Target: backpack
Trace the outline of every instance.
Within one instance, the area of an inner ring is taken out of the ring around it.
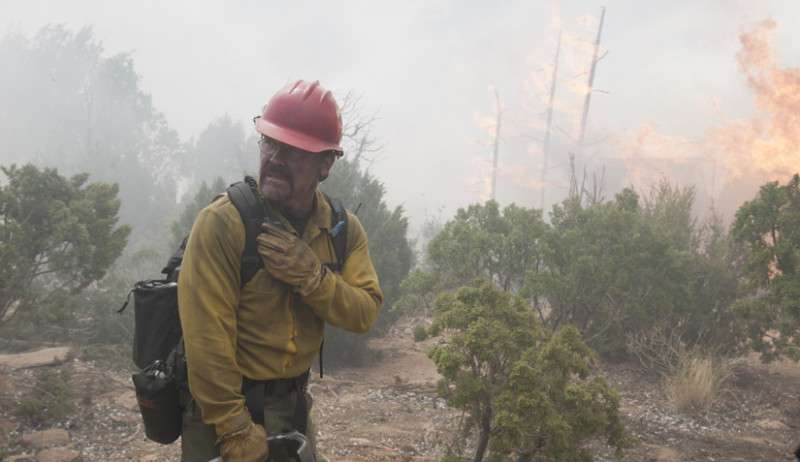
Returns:
[[[119,313],[125,310],[132,294],[134,298],[134,318],[133,361],[140,370],[132,376],[147,438],[163,444],[170,444],[180,436],[182,415],[180,391],[187,388],[187,381],[181,329],[178,311],[177,283],[188,238],[187,235],[180,246],[161,271],[165,279],[138,281],[130,292]],[[254,178],[247,176],[243,181],[232,184],[225,190],[239,213],[245,228],[245,245],[241,260],[241,287],[245,286],[264,265],[258,252],[256,239],[261,230],[261,224],[270,218],[256,194],[257,184]],[[340,272],[346,258],[348,216],[340,202],[324,196],[332,210],[330,232],[337,262],[327,265],[333,272]],[[319,363],[322,376],[322,350],[321,346]]]

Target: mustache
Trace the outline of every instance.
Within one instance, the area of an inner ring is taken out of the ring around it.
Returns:
[[[265,176],[277,176],[287,178],[291,178],[291,173],[288,167],[282,165],[274,164],[267,164],[265,171]]]

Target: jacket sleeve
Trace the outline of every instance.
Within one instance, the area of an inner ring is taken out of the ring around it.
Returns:
[[[376,319],[383,300],[383,296],[375,269],[370,258],[366,233],[357,217],[352,214],[348,214],[348,255],[340,275],[329,271],[325,275],[319,287],[303,299],[320,318],[333,325],[353,332],[364,333],[370,328]]]
[[[179,309],[187,359],[189,388],[200,409],[204,422],[214,426],[218,437],[236,430],[249,423],[241,389],[242,375],[236,363],[237,313],[240,278],[240,258],[244,243],[244,232],[241,223],[236,223],[219,207],[212,203],[200,213],[193,226],[184,256],[178,283]]]

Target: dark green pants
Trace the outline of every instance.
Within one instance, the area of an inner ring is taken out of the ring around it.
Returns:
[[[190,399],[184,411],[181,444],[182,453],[181,462],[206,462],[220,455],[215,444],[217,437],[213,427],[202,422],[199,408],[194,401]],[[301,390],[297,390],[281,396],[265,396],[264,414],[265,426],[268,435],[293,431],[297,420],[297,398],[299,393],[306,393],[308,420],[307,437],[313,453],[316,454],[315,427],[310,416],[310,412],[312,405],[312,398],[308,393]],[[270,462],[286,462],[291,461],[285,451],[271,449]]]

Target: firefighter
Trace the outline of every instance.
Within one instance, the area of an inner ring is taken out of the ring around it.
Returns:
[[[356,333],[365,333],[376,320],[383,298],[378,279],[368,251],[367,236],[357,217],[346,210],[346,259],[337,265],[332,228],[333,205],[317,188],[329,174],[337,158],[341,156],[341,116],[333,95],[318,83],[299,80],[278,91],[255,120],[255,127],[260,136],[260,167],[256,194],[271,219],[264,223],[256,242],[264,265],[249,282],[240,288],[245,227],[231,200],[223,194],[198,214],[187,244],[178,285],[179,308],[186,353],[190,399],[184,410],[182,436],[182,461],[205,462],[219,456],[226,462],[260,462],[266,460],[271,449],[270,460],[289,460],[285,450],[267,444],[267,436],[298,430],[306,435],[313,452],[314,434],[310,416],[311,400],[307,390],[310,367],[321,350],[325,322]]]

